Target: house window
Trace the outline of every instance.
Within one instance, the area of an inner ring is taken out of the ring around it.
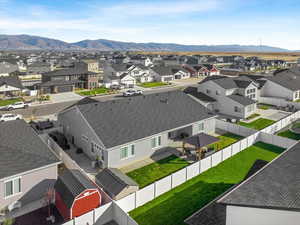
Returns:
[[[102,148],[98,145],[93,142],[91,144],[91,152],[93,152],[94,154],[95,151],[100,152],[102,152]]]
[[[206,91],[207,94],[210,94],[211,91],[208,89]]]
[[[161,146],[161,136],[158,136],[151,139],[151,147],[152,149],[157,148]]]
[[[12,180],[10,180],[4,183],[5,192],[4,195],[5,193],[5,198],[10,197],[17,194],[21,192],[21,178],[16,178]]]
[[[204,123],[202,122],[200,123],[198,123],[198,132],[200,132],[204,130]]]
[[[221,94],[220,93],[217,89],[216,94],[217,95]]]
[[[87,136],[83,135],[82,134],[82,139],[87,142],[89,141],[87,140],[89,140]]]
[[[241,109],[239,107],[235,106],[234,108],[234,112],[241,112]]]
[[[134,156],[135,154],[135,145],[132,144],[132,145],[122,147],[120,150],[120,158],[123,159],[129,158]]]

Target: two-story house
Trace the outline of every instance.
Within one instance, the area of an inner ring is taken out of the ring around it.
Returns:
[[[57,158],[29,124],[22,120],[12,121],[0,123],[0,207],[0,211],[4,213],[6,217],[17,217],[21,215],[26,214],[37,209],[45,206],[45,197],[48,190],[52,188],[57,178],[57,166],[60,162]],[[0,215],[0,216],[0,223],[5,217]]]
[[[77,67],[72,68],[53,71],[42,74],[42,82],[39,86],[42,94],[50,93],[71,92],[76,88],[92,89],[99,87],[99,74],[94,72],[89,71],[85,68],[80,66],[75,66]]]
[[[260,92],[262,97],[272,97],[289,101],[296,101],[300,99],[300,67],[295,67],[297,68],[293,68],[276,73],[274,76],[265,78],[265,83]]]
[[[140,83],[151,82],[155,79],[153,75],[152,77],[150,74],[150,68],[146,66],[139,64],[135,65],[132,65],[128,70],[128,74],[129,74],[136,79],[136,81]]]
[[[258,98],[258,85],[252,80],[246,77],[241,77],[235,78],[220,76],[211,76],[213,77],[208,77],[198,84],[197,91],[202,93],[214,99],[215,101],[208,105],[209,109],[221,114],[227,115],[231,117],[240,118],[244,119],[248,117],[254,113],[256,109],[256,102]]]
[[[64,133],[71,143],[82,149],[91,160],[100,159],[102,163],[102,167],[113,167],[118,168],[143,159],[151,157],[152,155],[173,143],[175,138],[184,133],[191,136],[203,132],[212,134],[215,130],[215,116],[195,100],[181,91],[172,91],[170,92],[158,93],[123,99],[114,100],[103,102],[93,102],[86,104],[78,104],[64,110],[58,114],[58,122],[63,128]]]

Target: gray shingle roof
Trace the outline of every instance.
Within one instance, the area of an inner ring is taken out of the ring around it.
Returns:
[[[198,99],[201,101],[206,102],[215,102],[217,101],[213,98],[201,92],[198,92],[197,87],[188,87],[183,91],[187,94],[189,94]]]
[[[239,95],[233,94],[235,95],[228,95],[227,97],[236,102],[244,106],[250,105],[256,103],[255,101],[249,98]]]
[[[24,88],[19,78],[17,77],[19,76],[2,76],[4,77],[0,77],[0,86],[5,85],[3,84],[7,84],[7,85],[21,89],[25,89]]]
[[[89,180],[83,175],[82,175],[80,171],[76,170],[65,170],[63,174],[59,176],[57,181],[54,186],[56,191],[59,193],[63,200],[69,208],[72,206],[74,199],[84,191],[88,189],[96,189],[96,186]]]
[[[97,134],[105,146],[109,148],[120,145],[156,134],[165,131],[190,124],[214,116],[207,112],[207,109],[189,96],[180,91],[172,91],[168,92],[151,94],[148,95],[96,103],[88,104],[81,106],[77,106],[87,121]]]
[[[96,176],[96,183],[102,187],[103,187],[106,192],[112,197],[116,196],[127,187],[130,186],[138,186],[138,184],[131,179],[131,178],[124,174],[119,170],[114,168],[107,168],[99,172]]]
[[[79,75],[92,74],[96,74],[96,73],[89,71],[85,68],[79,66],[79,67],[70,68],[66,69],[64,69],[48,72],[41,74],[44,76],[58,76],[75,75]]]
[[[296,210],[300,209],[300,168],[299,160],[300,156],[300,142],[281,155],[277,159],[270,163],[255,175],[251,177],[219,201],[220,203],[232,205],[237,205],[253,207],[273,208],[277,209]]]
[[[275,83],[279,84],[279,85],[291,90],[294,91],[300,90],[300,76],[295,75],[291,73],[285,72],[287,73],[282,73],[273,77],[267,78],[267,80],[269,80]]]
[[[18,174],[49,165],[54,163],[58,163],[59,161],[44,142],[41,139],[37,134],[25,121],[21,120],[16,121],[4,122],[0,124],[0,179]]]

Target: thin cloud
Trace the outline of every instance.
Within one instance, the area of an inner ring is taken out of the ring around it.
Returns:
[[[183,14],[190,13],[203,12],[217,9],[221,5],[220,1],[216,0],[211,0],[207,1],[203,0],[192,0],[190,1],[166,1],[158,3],[157,2],[149,3],[131,3],[116,5],[111,7],[103,8],[102,7],[102,11],[106,14],[126,16],[148,16],[159,15],[166,16],[172,14]]]

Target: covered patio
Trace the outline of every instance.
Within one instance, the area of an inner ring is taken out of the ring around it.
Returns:
[[[209,151],[208,147],[207,146],[215,144],[216,146],[219,139],[219,138],[203,133],[202,133],[183,139],[182,143],[183,147],[183,155],[187,155],[187,156],[191,155],[195,155],[197,160],[200,160],[206,157],[206,153],[212,153],[215,151]],[[215,148],[213,149],[219,149],[217,148],[219,147]]]

